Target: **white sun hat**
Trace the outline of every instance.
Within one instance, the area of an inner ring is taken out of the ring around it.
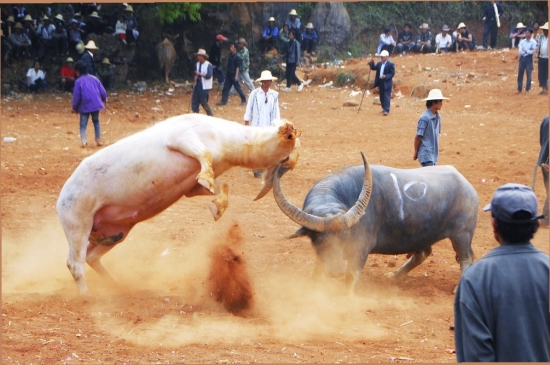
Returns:
[[[427,98],[423,99],[423,101],[434,100],[449,100],[449,98],[444,97],[440,89],[431,89]]]

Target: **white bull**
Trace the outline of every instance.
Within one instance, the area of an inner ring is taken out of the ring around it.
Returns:
[[[237,166],[253,169],[266,169],[263,176],[264,186],[255,200],[260,199],[271,189],[274,172],[281,161],[291,169],[298,159],[299,133],[289,121],[276,121],[276,126],[264,128],[251,127],[217,118],[194,114],[188,114],[171,118],[123,139],[83,160],[62,188],[57,204],[57,211],[69,244],[68,267],[81,294],[89,294],[84,275],[85,261],[104,278],[115,281],[100,262],[100,258],[117,244],[124,240],[134,225],[158,214],[184,196],[210,195],[215,194],[216,198],[210,204],[210,209],[216,220],[220,218],[227,206],[228,184],[218,185],[214,179],[230,168]]]

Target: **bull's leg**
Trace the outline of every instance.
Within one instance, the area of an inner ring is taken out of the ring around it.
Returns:
[[[101,277],[105,279],[111,284],[116,284],[117,282],[115,278],[107,271],[100,261],[101,257],[113,248],[116,245],[105,246],[107,245],[98,245],[91,243],[88,246],[86,256],[86,261]]]
[[[408,274],[410,271],[422,263],[432,252],[431,246],[429,246],[423,250],[415,252],[412,256],[406,263],[396,270],[395,270],[384,275],[388,277],[393,278],[401,278]]]
[[[349,295],[354,295],[354,290],[357,283],[359,281],[360,275],[368,257],[368,252],[364,252],[357,255],[358,257],[348,260],[347,270],[345,280],[347,289]]]
[[[208,189],[215,194],[215,175],[212,166],[213,158],[211,153],[196,135],[192,133],[184,133],[183,135],[175,136],[167,141],[167,147],[172,150],[178,151],[185,155],[195,158],[198,160],[201,166],[201,170],[197,177],[198,183]]]
[[[69,244],[69,252],[67,262],[67,266],[71,273],[81,295],[90,295],[85,279],[84,269],[88,244],[88,238],[92,225],[92,217],[88,220],[81,219],[72,215],[73,212],[68,211],[59,215],[63,228]],[[89,224],[81,223],[87,220]]]
[[[216,198],[209,203],[209,208],[214,217],[216,221],[221,217],[228,206],[228,185],[225,183],[222,184],[221,189],[217,183],[214,186]],[[201,185],[197,184],[189,191],[184,196],[189,197],[204,195],[212,195],[212,192]]]
[[[473,234],[468,232],[464,232],[450,237],[454,250],[456,254],[456,259],[460,266],[461,271],[461,275],[467,267],[471,265],[475,257],[471,244]],[[456,285],[452,292],[454,295],[457,289]]]
[[[216,189],[215,190],[216,198],[210,202],[209,208],[214,217],[216,222],[221,217],[228,206],[228,184],[223,183],[220,190],[218,184],[215,185]]]

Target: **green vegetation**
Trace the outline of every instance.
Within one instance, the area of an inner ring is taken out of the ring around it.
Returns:
[[[156,4],[156,16],[158,20],[161,25],[171,24],[175,21],[180,19],[185,20],[189,19],[194,22],[201,20],[201,16],[199,12],[203,4],[199,3],[196,3],[185,2],[181,3],[160,3]]]
[[[356,77],[353,74],[345,72],[339,72],[336,76],[335,81],[335,85],[339,87],[341,87],[345,85],[346,84],[352,84],[356,81]]]

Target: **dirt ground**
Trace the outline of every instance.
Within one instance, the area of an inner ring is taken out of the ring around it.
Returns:
[[[406,261],[405,256],[369,256],[353,299],[345,294],[342,281],[329,278],[316,285],[308,280],[316,256],[307,238],[287,239],[298,227],[279,210],[271,194],[254,203],[253,199],[261,187],[250,171],[235,167],[219,179],[230,184],[230,206],[221,219],[215,223],[207,207],[211,197],[184,198],[161,214],[136,226],[125,241],[104,257],[103,263],[120,280],[120,288],[108,288],[88,266],[85,271],[94,298],[80,298],[66,264],[67,244],[54,208],[60,189],[82,159],[98,151],[98,147],[79,148],[78,117],[70,112],[70,94],[43,94],[20,98],[3,96],[1,137],[16,137],[16,142],[1,142],[2,248],[2,359],[4,364],[105,363],[123,364],[297,362],[455,362],[452,290],[461,275],[449,240],[434,244],[433,255],[401,281],[393,281],[383,275]],[[356,84],[362,86],[369,77],[365,59],[352,61],[343,69],[321,68],[309,75],[315,80],[301,93],[280,91],[281,113],[303,132],[301,154],[297,167],[282,178],[285,195],[299,207],[312,183],[344,165],[361,163],[360,151],[364,151],[370,163],[403,168],[419,167],[412,157],[417,120],[426,104],[409,93],[418,84],[441,89],[450,100],[443,103],[440,164],[454,165],[474,186],[480,197],[480,215],[472,247],[479,259],[495,246],[488,214],[481,210],[490,200],[495,189],[508,181],[531,185],[539,148],[539,124],[548,110],[548,97],[540,96],[537,82],[530,94],[516,94],[517,52],[491,51],[455,54],[395,57],[397,86],[402,95],[393,98],[389,116],[383,117],[372,93],[365,97],[362,108],[342,106],[345,101],[362,99],[357,86],[323,88],[318,85],[334,80],[337,70],[360,76]],[[109,109],[101,113],[102,137],[107,145],[165,118],[188,112],[190,95],[179,87],[168,97],[168,86],[159,84],[158,89],[139,93],[117,91],[109,97]],[[210,250],[224,241],[233,223],[242,229],[241,255],[253,288],[254,308],[235,316],[215,301],[206,284],[211,267]],[[242,123],[244,111],[235,95],[225,107],[214,107],[216,116]],[[536,247],[548,253],[548,229],[541,229],[533,241]],[[537,170],[535,189],[541,205],[545,196],[541,175]],[[219,92],[211,92],[211,106],[220,99]],[[93,128],[90,122],[87,138],[93,142]]]

